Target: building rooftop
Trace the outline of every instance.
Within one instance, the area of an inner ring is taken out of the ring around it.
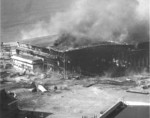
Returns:
[[[123,46],[130,47],[131,46],[132,48],[133,45],[126,44],[122,43],[121,45],[121,43],[111,42],[99,42],[101,43],[94,44],[83,46],[76,47],[66,46],[62,46],[52,47],[53,50],[60,52],[69,52],[70,51],[83,49],[96,47],[103,46]]]
[[[26,55],[14,55],[10,58],[15,59],[21,61],[26,62],[31,64],[37,62],[42,62],[42,60],[40,58],[32,56]]]

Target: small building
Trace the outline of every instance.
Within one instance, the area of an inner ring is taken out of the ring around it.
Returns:
[[[41,58],[36,57],[28,55],[14,55],[10,58],[12,58],[12,62],[15,68],[25,71],[31,72],[35,72],[37,70],[42,70],[43,66],[43,62]]]
[[[38,58],[42,59],[43,63],[43,70],[59,70],[59,68],[60,68],[58,64],[60,62],[58,62],[59,60],[57,58],[60,53],[60,52],[55,51],[50,48],[42,47],[35,45],[33,45],[21,43],[18,42],[18,45],[15,51],[16,54],[19,55],[30,55],[34,57],[38,57]]]

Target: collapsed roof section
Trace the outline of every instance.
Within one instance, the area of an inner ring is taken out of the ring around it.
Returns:
[[[19,52],[22,52],[27,53],[31,55],[41,57],[44,61],[45,65],[51,65],[52,67],[53,68],[57,67],[57,69],[66,70],[68,70],[72,72],[77,72],[85,74],[91,74],[89,75],[96,74],[104,73],[107,71],[114,71],[121,74],[123,72],[128,69],[135,70],[139,71],[145,68],[149,71],[149,42],[144,42],[137,45],[121,44],[113,42],[103,42],[94,45],[82,46],[74,48],[68,48],[60,49],[56,47],[55,46],[46,48],[42,47],[35,46],[28,44],[19,44],[19,46],[16,50]]]

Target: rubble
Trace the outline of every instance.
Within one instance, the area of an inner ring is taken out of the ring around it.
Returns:
[[[47,90],[41,85],[37,85],[37,89],[42,92],[47,92]]]
[[[150,94],[148,91],[146,91],[135,89],[130,89],[125,92],[128,92],[141,94]]]
[[[150,88],[150,84],[146,85],[143,85],[142,88],[145,89],[149,89]]]
[[[69,114],[73,114],[75,118],[84,116],[90,118],[95,117],[99,117],[104,114],[108,106],[119,98],[120,100],[125,96],[129,95],[133,95],[132,98],[135,99],[134,96],[138,98],[137,96],[144,96],[142,99],[147,97],[149,95],[150,83],[150,76],[145,69],[143,72],[134,73],[134,71],[130,71],[131,73],[125,76],[120,77],[112,76],[114,74],[121,73],[126,69],[128,69],[134,65],[127,63],[128,60],[120,61],[119,58],[122,60],[127,57],[120,57],[122,55],[118,55],[118,58],[115,58],[114,59],[114,55],[118,52],[113,52],[112,60],[101,59],[97,56],[99,53],[104,54],[100,50],[101,48],[105,49],[109,49],[109,45],[114,51],[118,49],[118,45],[120,50],[123,49],[124,52],[127,48],[128,50],[131,55],[125,54],[127,56],[134,56],[135,52],[138,56],[138,48],[130,50],[129,45],[124,46],[119,44],[108,45],[108,43],[103,45],[97,45],[79,48],[68,50],[63,50],[61,53],[59,50],[49,49],[44,52],[45,48],[41,48],[30,45],[26,45],[29,47],[17,47],[18,55],[22,55],[21,51],[24,51],[24,53],[32,53],[28,55],[34,54],[39,57],[42,61],[43,66],[40,68],[44,68],[44,72],[37,68],[36,72],[29,72],[25,68],[20,71],[18,69],[14,69],[14,67],[6,68],[1,72],[3,77],[1,80],[1,88],[5,88],[10,91],[12,95],[18,99],[19,105],[22,110],[26,111],[30,110],[35,112],[35,110],[49,113],[49,112],[53,113],[54,117],[58,118],[61,113],[65,114],[64,118]],[[95,69],[103,68],[104,66],[106,64],[109,67],[106,62],[107,61],[114,66],[110,70],[104,72],[104,76],[100,75],[101,70],[97,70],[98,74],[95,74]],[[142,68],[145,67],[146,61],[138,65],[135,63],[134,67]],[[105,63],[102,67],[99,65],[99,61]],[[92,69],[91,74],[85,74]],[[82,56],[74,58],[77,54]],[[110,73],[113,69],[115,73]],[[97,52],[93,54],[92,50]],[[139,51],[141,55],[143,51]],[[95,62],[94,64],[95,59],[99,59]],[[111,58],[106,56],[105,58]],[[128,61],[132,61],[130,58]],[[106,106],[103,109],[102,106]],[[142,56],[146,59],[144,55]],[[88,56],[91,56],[87,59],[87,58]],[[117,69],[114,67],[119,67]],[[138,63],[140,63],[141,59]]]

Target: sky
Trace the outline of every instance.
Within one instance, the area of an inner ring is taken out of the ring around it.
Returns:
[[[84,43],[83,37],[89,38],[91,40],[90,42],[104,41],[135,42],[147,41],[149,38],[149,5],[148,7],[149,0],[1,0],[1,40],[5,42],[16,41],[31,39],[36,37],[40,37],[52,34],[58,34],[60,35],[64,33],[68,33],[80,39],[75,42],[77,43]]]
[[[31,24],[40,20],[44,20],[47,21],[50,19],[51,15],[55,14],[57,12],[62,12],[66,10],[69,7],[73,0],[1,0],[1,25],[2,31],[1,40],[4,41],[8,42],[9,41],[14,41],[19,39],[20,37],[20,29],[21,31],[24,27],[28,27]]]

